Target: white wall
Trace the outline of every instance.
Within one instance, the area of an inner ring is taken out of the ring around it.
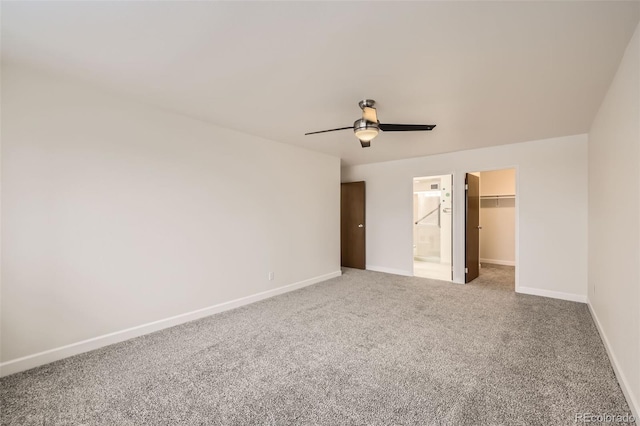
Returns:
[[[367,268],[408,275],[412,272],[412,178],[418,176],[454,174],[454,282],[464,282],[464,173],[468,171],[482,171],[515,167],[517,171],[517,209],[518,213],[517,236],[517,291],[575,300],[585,301],[587,290],[587,187],[587,135],[572,136],[388,162],[342,168],[342,182],[364,180],[367,184]]]
[[[52,349],[289,285],[339,274],[339,159],[225,129],[149,107],[74,81],[24,67],[3,64],[2,75],[2,349],[3,373],[17,369],[10,361]],[[274,271],[276,280],[268,281],[268,271]]]
[[[614,79],[592,125],[589,135],[589,300],[591,308],[611,357],[622,387],[638,419],[640,414],[640,180],[640,29],[639,25],[628,47]]]
[[[440,254],[442,263],[451,265],[452,261],[452,210],[452,175],[446,175],[441,177],[441,186],[442,190],[441,197],[441,249]]]
[[[494,199],[490,198],[480,200],[480,224],[482,228],[480,234],[480,262],[506,265],[515,265],[515,229],[516,223],[515,198]],[[480,196],[509,195],[514,196],[516,183],[515,169],[504,169],[484,172],[480,173]]]

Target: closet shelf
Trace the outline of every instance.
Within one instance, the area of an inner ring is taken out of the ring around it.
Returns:
[[[515,198],[515,195],[483,195],[479,197],[482,199],[511,199]]]

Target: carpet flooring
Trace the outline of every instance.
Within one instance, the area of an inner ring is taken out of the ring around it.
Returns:
[[[343,276],[290,293],[9,376],[0,380],[1,421],[3,425],[255,425],[321,424],[328,425],[573,425],[576,413],[630,414],[586,304],[516,294],[513,290],[513,269],[484,267],[481,276],[470,285],[459,285],[421,278],[395,276],[382,273],[345,269]]]
[[[515,268],[511,266],[498,265],[494,264],[482,263],[480,270],[479,277],[472,281],[470,284],[474,286],[481,286],[481,287],[513,292],[515,291]]]

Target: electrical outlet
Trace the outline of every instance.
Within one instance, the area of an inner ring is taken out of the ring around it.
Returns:
[[[274,280],[274,272],[269,272],[268,275],[268,280],[270,281]]]

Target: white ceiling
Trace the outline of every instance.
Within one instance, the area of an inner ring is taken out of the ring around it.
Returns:
[[[134,96],[160,107],[255,135],[339,156],[345,164],[368,163],[587,132],[640,16],[639,2],[362,2],[113,2],[19,2],[2,4],[2,60],[24,62],[57,70]],[[350,130],[304,137],[305,132],[351,125],[361,114],[356,102],[365,97],[378,101],[378,118],[384,123],[438,124],[433,132],[382,133],[364,150]]]

